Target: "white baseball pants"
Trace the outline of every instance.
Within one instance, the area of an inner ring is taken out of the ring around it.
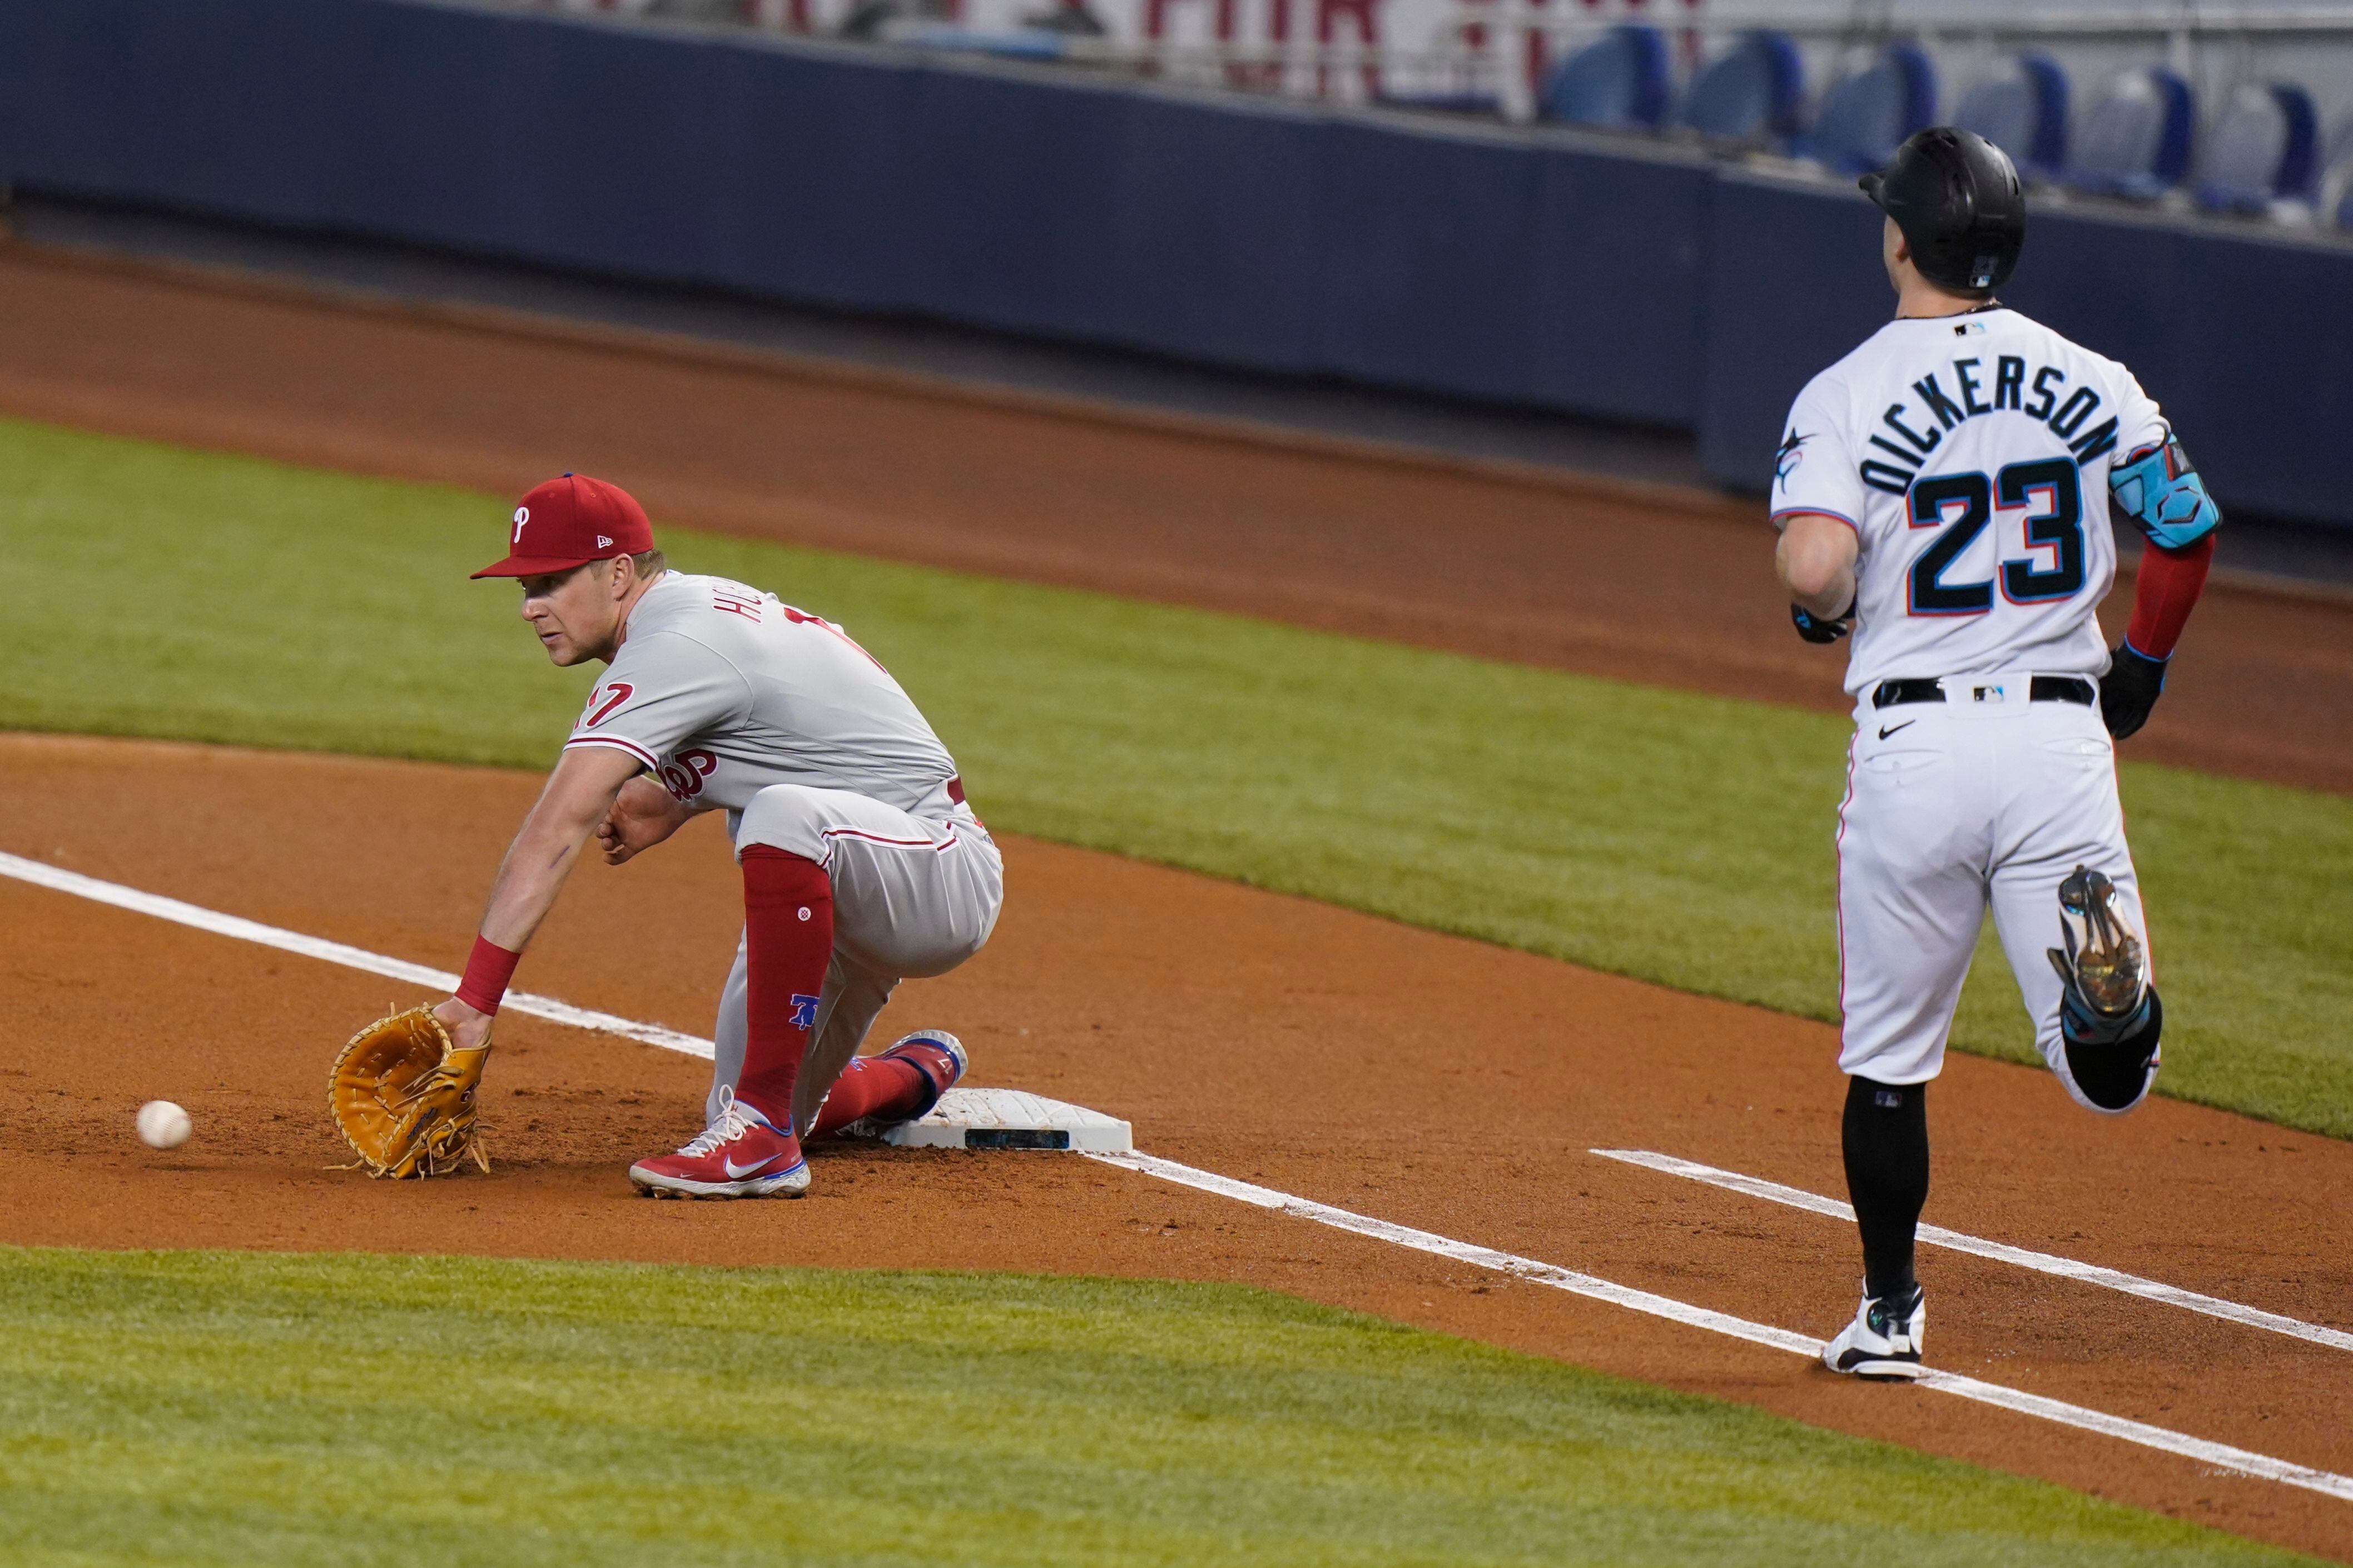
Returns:
[[[1947,678],[1945,700],[1872,708],[1867,695],[1860,706],[1838,836],[1842,1071],[1895,1085],[1924,1082],[1940,1072],[1952,1017],[1989,902],[2042,1056],[2077,1102],[2097,1110],[2082,1094],[2066,1063],[2059,1026],[2060,981],[2044,954],[2063,945],[2057,887],[2081,863],[2108,874],[2126,919],[2147,942],[2147,928],[2118,801],[2112,745],[2095,705],[2030,700],[2028,675]]]
[[[944,818],[926,820],[852,792],[776,784],[761,791],[743,812],[735,832],[736,848],[761,844],[813,860],[828,870],[833,894],[834,947],[810,1043],[797,1081],[793,1113],[797,1128],[813,1127],[818,1110],[901,979],[944,974],[980,950],[993,931],[1003,904],[1003,867],[1000,853],[979,821],[962,806]],[[716,1118],[721,1088],[732,1090],[743,1070],[747,1034],[747,949],[741,940],[721,996],[714,1042],[714,1074],[706,1116]]]

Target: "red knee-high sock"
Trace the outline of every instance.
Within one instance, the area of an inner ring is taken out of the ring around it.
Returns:
[[[811,1137],[828,1135],[864,1117],[879,1114],[892,1120],[904,1120],[930,1089],[930,1080],[912,1061],[879,1057],[853,1058],[833,1087],[819,1111]]]
[[[780,1128],[788,1125],[797,1074],[810,1039],[833,946],[833,910],[829,879],[815,862],[778,849],[755,844],[739,856],[745,889],[747,950],[747,1040],[744,1064],[735,1094]]]

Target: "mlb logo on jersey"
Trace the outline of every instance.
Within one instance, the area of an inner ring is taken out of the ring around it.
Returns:
[[[791,995],[791,1027],[806,1030],[814,1027],[820,999],[817,996],[796,993]]]

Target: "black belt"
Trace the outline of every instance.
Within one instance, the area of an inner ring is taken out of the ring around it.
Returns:
[[[1874,709],[1924,702],[1943,702],[1947,698],[1943,680],[1933,678],[1908,678],[1884,680],[1874,689],[1872,700]],[[2036,675],[2030,681],[2030,701],[2062,701],[2090,707],[2095,701],[2093,683],[2084,678]]]

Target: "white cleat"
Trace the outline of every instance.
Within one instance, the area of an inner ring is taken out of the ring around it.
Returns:
[[[1925,1373],[1922,1359],[1925,1325],[1925,1294],[1915,1283],[1907,1299],[1863,1297],[1854,1320],[1824,1347],[1823,1364],[1832,1372],[1877,1380],[1915,1380]]]

